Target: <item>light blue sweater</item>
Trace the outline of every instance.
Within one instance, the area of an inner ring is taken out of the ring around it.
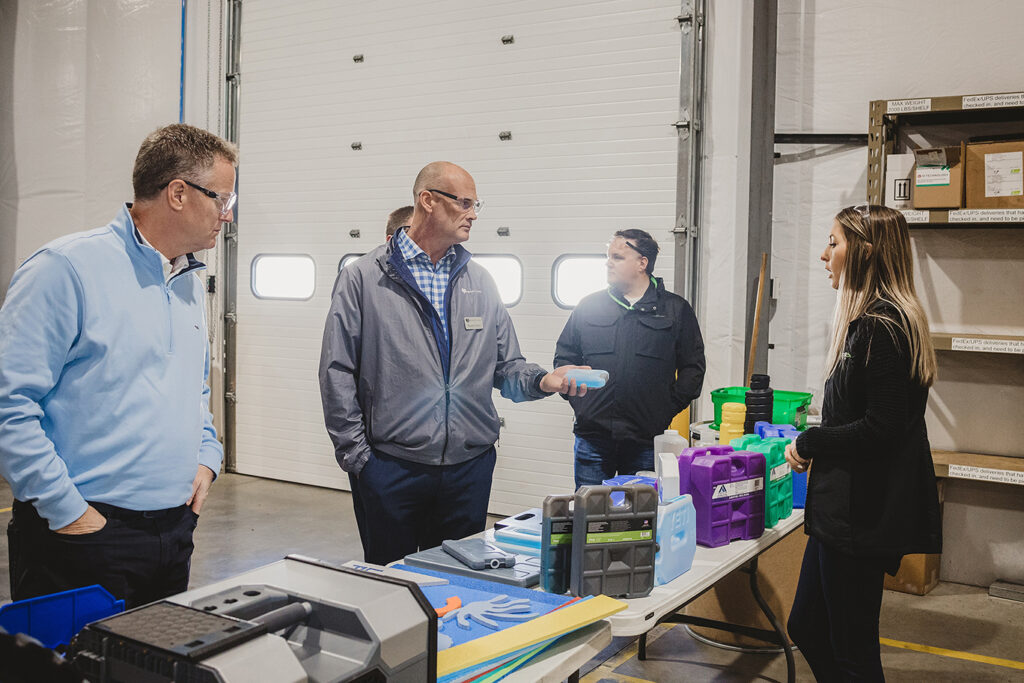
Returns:
[[[218,473],[223,452],[215,434],[209,409],[209,349],[206,326],[204,286],[195,272],[206,267],[188,254],[189,267],[166,283],[160,253],[141,242],[126,205],[108,226],[54,240],[27,259],[16,271],[0,314],[0,474],[9,481],[16,499],[32,503],[53,530],[68,525],[84,513],[90,500],[136,510],[156,510],[182,505],[189,497],[199,463]]]

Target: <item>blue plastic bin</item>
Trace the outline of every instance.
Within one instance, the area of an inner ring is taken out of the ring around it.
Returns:
[[[69,644],[71,640],[86,624],[124,611],[124,600],[116,599],[99,584],[14,602],[0,606],[0,626],[10,634],[24,633],[38,640],[46,647],[52,649]]]

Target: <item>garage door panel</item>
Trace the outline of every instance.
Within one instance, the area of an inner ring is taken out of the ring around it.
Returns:
[[[456,161],[473,173],[486,204],[466,246],[475,253],[515,254],[523,265],[523,298],[510,312],[527,359],[550,367],[556,338],[569,314],[551,299],[551,267],[564,253],[601,253],[612,231],[640,226],[654,233],[662,247],[656,274],[671,275],[675,207],[679,65],[678,0],[571,0],[476,3],[454,0],[423,4],[393,1],[368,3],[246,1],[243,14],[238,299],[236,466],[244,473],[347,489],[323,425],[316,374],[323,325],[340,256],[369,251],[382,242],[385,217],[392,209],[410,202],[413,177],[425,163],[439,158]],[[572,489],[572,410],[559,397],[518,404],[499,398],[494,401],[507,426],[502,431],[490,510],[507,514],[538,505],[545,494]],[[316,290],[308,302],[256,300],[248,287],[251,259],[262,253],[306,253],[314,258]],[[510,33],[516,42],[504,46],[499,39]],[[499,141],[500,131],[511,131],[511,140]],[[510,236],[498,237],[497,228],[508,227]]]

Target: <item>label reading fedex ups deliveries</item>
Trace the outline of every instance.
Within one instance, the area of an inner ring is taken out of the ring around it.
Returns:
[[[716,486],[712,498],[713,500],[730,498],[747,495],[753,492],[763,490],[763,476],[750,479],[727,483]]]
[[[968,109],[1008,107],[1015,107],[1024,106],[1024,93],[1002,93],[998,94],[993,94],[969,96],[962,97],[962,109]]]
[[[770,475],[770,481],[774,482],[786,476],[791,470],[790,466],[788,462],[785,462],[772,468]]]
[[[572,543],[573,521],[552,521],[550,541],[551,545],[560,545]]]
[[[633,518],[626,520],[614,520],[587,522],[586,544],[646,541],[653,539],[653,531],[650,519]]]

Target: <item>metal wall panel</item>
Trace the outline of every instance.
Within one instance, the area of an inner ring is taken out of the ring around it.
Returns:
[[[407,3],[275,2],[246,0],[242,28],[242,96],[239,127],[244,167],[240,176],[237,420],[237,471],[295,481],[348,488],[323,426],[316,375],[321,334],[339,258],[346,253],[367,252],[382,241],[387,212],[411,201],[411,183],[422,165],[441,158],[461,164],[473,174],[486,205],[466,246],[479,254],[515,253],[524,265],[524,298],[510,310],[526,358],[550,368],[556,338],[569,314],[551,301],[551,264],[562,253],[602,253],[608,237],[617,229],[640,226],[654,234],[664,248],[656,272],[671,279],[675,195],[680,43],[677,0],[540,1]],[[559,397],[518,405],[495,398],[504,419],[490,510],[501,515],[537,505],[545,494],[572,490],[571,409]],[[317,289],[311,301],[297,302],[256,300],[249,288],[249,265],[258,253],[307,253],[317,261]],[[511,140],[499,140],[501,131],[511,131]]]

